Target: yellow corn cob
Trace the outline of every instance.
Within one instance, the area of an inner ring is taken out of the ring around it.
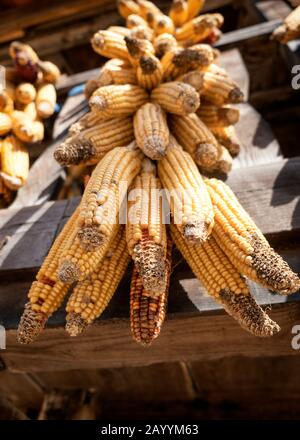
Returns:
[[[160,60],[153,55],[149,56],[142,56],[139,61],[139,65],[137,68],[137,76],[138,84],[145,89],[150,90],[158,86],[162,79],[163,75],[163,69]]]
[[[105,30],[111,32],[116,33],[123,37],[128,36],[130,36],[130,29],[126,28],[122,26],[110,26]]]
[[[27,117],[32,121],[34,121],[36,120],[38,116],[37,113],[36,106],[35,102],[30,102],[30,103],[24,106],[23,106],[22,110]]]
[[[280,327],[273,321],[269,317],[256,302],[250,293],[247,285],[244,279],[235,267],[220,248],[213,236],[202,245],[196,245],[188,246],[183,239],[175,226],[170,226],[172,238],[176,245],[191,268],[195,275],[204,286],[209,294],[224,307],[227,313],[237,320],[241,327],[248,331],[256,336],[265,337],[272,336],[280,331]]]
[[[203,122],[199,118],[196,114],[192,113],[186,116],[179,116],[173,115],[170,119],[170,127],[172,132],[178,141],[192,156],[195,161],[203,170],[210,171],[214,170],[221,154],[221,150],[217,141],[213,135]]]
[[[59,68],[53,63],[49,61],[42,61],[38,60],[38,65],[43,75],[43,81],[51,83],[55,83],[57,81],[61,74]]]
[[[220,145],[221,153],[216,165],[214,171],[223,174],[228,174],[231,170],[233,161],[231,156],[228,150],[222,145]]]
[[[209,45],[203,44],[198,44],[185,49],[176,47],[170,51],[165,54],[161,60],[164,72],[164,79],[168,80],[173,79],[186,72],[190,70],[193,70],[201,66],[209,65],[213,61],[215,56],[214,51]]]
[[[240,113],[238,109],[233,107],[229,106],[218,107],[212,104],[206,103],[202,103],[198,110],[197,109],[197,114],[200,118],[209,128],[214,127],[224,127],[235,124],[239,121],[239,117]]]
[[[124,40],[128,51],[130,62],[131,62],[133,66],[137,67],[140,59],[144,56],[148,57],[149,56],[154,55],[154,48],[151,42],[146,39],[144,39],[136,38],[131,36],[129,37],[125,37]]]
[[[21,141],[26,142],[37,142],[42,140],[44,136],[44,126],[42,122],[38,121],[32,121],[28,114],[22,111],[14,111],[11,113],[12,125],[12,131]]]
[[[126,19],[130,14],[138,14],[140,13],[140,9],[138,4],[135,1],[131,0],[118,0],[118,10],[121,16]]]
[[[212,74],[221,76],[225,78],[226,78],[227,81],[231,80],[232,83],[233,81],[228,74],[225,69],[221,67],[217,64],[214,62],[206,66],[201,66],[197,69],[200,71],[204,73],[204,72],[208,72]]]
[[[0,136],[2,136],[8,133],[12,128],[12,120],[11,118],[8,114],[0,112]]]
[[[86,129],[93,127],[93,126],[103,122],[104,120],[98,113],[90,111],[83,116],[76,122],[70,126],[69,131],[69,135],[73,135],[77,134]]]
[[[36,90],[33,84],[29,83],[22,83],[16,87],[15,92],[15,97],[16,101],[22,104],[27,104],[35,100],[36,96]]]
[[[123,35],[109,31],[99,31],[95,33],[91,40],[92,47],[95,52],[105,57],[110,58],[115,58],[128,59],[128,53],[124,39]]]
[[[244,100],[244,96],[238,85],[233,81],[230,78],[216,74],[215,74],[208,71],[203,73],[203,87],[201,93],[203,97],[213,104],[217,106],[222,106],[228,103],[239,103]]]
[[[36,63],[40,60],[37,54],[29,45],[22,43],[18,41],[14,41],[10,44],[9,49],[9,54],[14,61],[19,54],[20,56],[20,52],[24,53],[31,61],[31,62]]]
[[[107,153],[99,163],[95,169],[82,197],[82,209],[80,214],[79,223],[80,229],[78,233],[82,246],[88,248],[101,246],[102,243],[110,239],[114,226],[118,219],[119,209],[125,195],[120,192],[119,185],[121,181],[126,183],[129,186],[140,170],[141,164],[141,155],[140,150],[136,147],[134,143],[126,147],[118,147]]]
[[[130,32],[129,37],[134,38],[148,40],[150,43],[153,39],[153,35],[154,33],[153,31],[149,26],[145,27],[141,25],[137,26],[136,26],[130,30]]]
[[[166,53],[176,47],[177,47],[177,42],[174,36],[170,34],[166,33],[158,35],[155,39],[154,42],[155,53],[157,57],[161,58]]]
[[[40,87],[37,93],[36,99],[36,103],[37,113],[39,117],[44,119],[48,118],[53,115],[54,111],[55,111],[56,99],[57,99],[56,95],[56,91],[54,85],[49,83],[50,84],[45,84]]]
[[[156,35],[160,35],[165,33],[174,34],[175,30],[175,27],[173,22],[171,18],[165,15],[160,15],[156,17],[155,16],[154,28]]]
[[[202,88],[203,84],[203,77],[202,73],[196,70],[193,70],[180,76],[176,78],[177,81],[182,82],[188,84],[194,88],[197,92],[200,92]]]
[[[154,160],[159,160],[165,155],[169,140],[169,131],[166,119],[166,116],[164,112],[158,104],[150,103],[146,103],[137,111],[134,117],[134,131],[136,142],[145,155]]]
[[[126,85],[112,85],[99,88],[93,94],[89,101],[91,110],[96,112],[104,118],[109,118],[127,116],[137,111],[139,107],[148,101],[148,95],[144,89],[135,85],[128,84]]]
[[[67,315],[67,320],[66,329],[70,336],[76,336],[82,332],[86,326],[91,324],[96,318],[100,316],[107,306],[115,292],[125,272],[130,260],[126,245],[126,241],[124,227],[121,227],[112,241],[108,251],[104,257],[96,271],[87,279],[77,284],[72,293],[69,299],[66,307]]]
[[[82,163],[98,163],[101,158],[110,150],[123,144],[128,144],[134,139],[133,126],[133,122],[131,117],[126,117],[122,118],[115,118],[101,122],[68,138],[56,148],[54,155],[55,159],[62,165],[65,166],[74,165]]]
[[[155,17],[158,16],[163,15],[161,11],[155,4],[150,1],[144,0],[137,0],[137,3],[140,9],[139,14],[140,15],[144,18],[152,28],[155,22]]]
[[[217,179],[207,179],[205,183],[209,192],[214,207],[215,215],[215,223],[213,235],[222,249],[241,273],[256,282],[271,290],[275,291],[282,294],[289,294],[297,291],[300,287],[300,281],[298,277],[275,251],[270,246],[261,232],[250,217],[242,207],[228,185]]]
[[[36,275],[36,279],[33,283],[29,291],[28,296],[29,302],[25,305],[25,309],[21,318],[18,330],[18,342],[26,344],[33,342],[41,332],[50,316],[59,308],[70,286],[59,281],[57,275],[57,271],[60,257],[69,240],[78,217],[80,207],[77,208],[64,227],[54,242],[40,269]]]
[[[173,0],[170,10],[169,15],[173,22],[176,27],[180,27],[181,26],[187,21],[189,12],[188,9],[188,5],[186,0]]]
[[[276,39],[283,43],[287,43],[292,40],[298,39],[300,36],[300,6],[296,7],[285,19],[282,25],[281,25],[274,31],[272,36]]]
[[[229,126],[227,127],[210,127],[210,129],[220,144],[226,147],[229,152],[233,157],[239,154],[240,150],[240,141],[236,133],[235,127],[233,126]]]
[[[126,24],[127,28],[131,29],[137,27],[137,26],[141,26],[148,27],[148,24],[145,19],[140,16],[136,14],[131,14],[127,17],[126,22]]]
[[[117,63],[115,59],[114,59],[104,64],[99,75],[96,79],[96,83],[97,87],[93,91],[97,88],[109,85],[116,84],[137,84],[137,80],[135,71],[130,65],[126,64],[121,61]],[[90,96],[93,93],[89,93]]]
[[[165,287],[164,291],[155,296],[151,296],[144,287],[138,271],[136,267],[134,267],[132,275],[130,291],[130,318],[132,335],[135,340],[143,345],[149,345],[159,336],[166,314],[168,294],[170,274],[171,274],[171,264],[172,242],[169,238],[168,243],[167,256],[165,266]]]
[[[169,192],[171,212],[177,227],[185,239],[190,243],[198,243],[203,242],[207,239],[211,232],[214,224],[214,215],[211,201],[208,192],[196,165],[190,155],[182,150],[182,148],[172,138],[166,155],[162,160],[158,162],[158,171],[159,177],[163,185]]]
[[[138,270],[145,289],[155,295],[165,290],[165,263],[167,247],[166,232],[166,227],[163,223],[161,201],[159,197],[161,188],[161,184],[155,173],[155,167],[148,158],[143,161],[143,166],[141,174],[135,179],[132,192],[128,204],[128,216],[126,226],[126,237],[129,252],[133,259]]]
[[[222,25],[224,20],[221,14],[215,13],[217,14],[204,14],[200,16],[189,21],[180,28],[176,30],[176,37],[179,42],[187,44],[197,43],[202,41],[206,39],[210,34],[215,27],[220,28]]]
[[[206,0],[187,0],[188,6],[188,18],[189,20],[197,16],[203,8],[205,1]]]
[[[184,115],[195,112],[198,108],[200,104],[200,100],[199,95],[193,87],[187,84],[182,83],[177,81],[160,84],[157,88],[152,90],[151,96],[151,100],[159,104],[165,111],[176,114],[180,115]]]
[[[28,151],[25,146],[23,146],[19,140],[12,136],[8,136],[2,141],[1,152],[1,177],[7,187],[12,190],[15,190],[21,187],[26,181],[28,175],[29,169],[29,156]]]

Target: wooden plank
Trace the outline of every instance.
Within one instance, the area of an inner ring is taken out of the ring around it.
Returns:
[[[291,347],[292,333],[292,327],[300,322],[300,302],[293,302],[274,307],[270,314],[280,325],[282,330],[278,335],[269,339],[256,338],[243,330],[228,316],[223,313],[210,316],[206,314],[192,314],[176,316],[169,315],[159,339],[149,348],[145,349],[139,346],[132,340],[128,320],[118,320],[98,321],[81,336],[70,340],[63,329],[47,329],[33,347],[27,346],[20,346],[16,341],[16,330],[7,331],[7,344],[8,348],[2,355],[8,369],[15,371],[27,371],[31,372],[79,369],[111,368],[125,366],[138,366],[164,362],[211,360],[238,354],[251,357],[290,355],[296,356],[300,353]]]
[[[66,100],[58,116],[55,121],[53,128],[53,137],[56,138],[60,137],[63,133],[67,133],[68,130],[71,124],[75,122],[88,111],[89,107],[88,108],[88,103],[83,93],[81,93],[73,96],[69,96]]]
[[[285,1],[279,0],[268,0],[264,1],[261,1],[255,2],[255,6],[259,11],[262,14],[263,18],[269,21],[273,20],[278,19],[284,20],[288,14],[292,11],[292,9]]]
[[[132,368],[134,367],[127,367],[112,369],[90,370],[72,370],[71,375],[64,371],[46,372],[48,373],[40,372],[32,375],[42,385],[45,390],[58,389],[65,391],[79,389],[91,389],[101,395],[101,400],[127,401],[129,395],[131,400],[142,402],[146,402],[157,400],[164,402],[168,402],[176,400],[192,400],[195,396],[190,377],[185,364],[177,363],[158,364]]]
[[[246,102],[249,98],[249,86],[250,80],[248,71],[241,54],[237,48],[221,52],[220,57],[220,65],[225,68],[228,73],[233,80],[239,85],[244,95]]]
[[[0,394],[3,396],[9,397],[12,402],[19,408],[25,411],[29,409],[33,409],[38,410],[43,400],[43,393],[42,389],[29,375],[25,374],[15,374],[6,370],[0,372]]]
[[[225,46],[236,44],[243,42],[247,40],[261,36],[270,34],[282,23],[282,19],[276,19],[265,23],[262,23],[244,28],[234,31],[223,34],[220,39],[215,45],[216,48],[221,48]]]

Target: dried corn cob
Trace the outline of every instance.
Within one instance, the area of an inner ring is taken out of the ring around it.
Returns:
[[[77,208],[64,227],[56,239],[36,276],[36,280],[33,283],[29,291],[28,296],[29,302],[25,305],[25,309],[21,318],[18,330],[18,342],[26,344],[33,342],[41,332],[50,316],[59,308],[70,286],[59,281],[57,275],[57,271],[59,263],[59,259],[63,251],[64,247],[68,243],[79,214],[79,206]]]
[[[16,190],[22,186],[26,181],[28,175],[29,169],[29,157],[28,150],[23,146],[19,140],[12,136],[7,136],[2,142],[0,154],[1,154],[1,170],[0,174],[1,178],[4,182],[7,187],[12,190]]]
[[[104,120],[101,115],[99,117],[99,114],[95,112],[90,111],[81,117],[78,121],[71,125],[69,129],[69,133],[70,135],[74,135],[79,133],[84,130],[90,128],[103,122]]]
[[[282,25],[281,25],[273,32],[272,37],[278,40],[282,43],[287,43],[292,40],[298,39],[300,36],[300,6],[296,7],[285,19]]]
[[[133,28],[130,31],[129,37],[134,38],[148,40],[150,43],[153,39],[153,31],[149,26],[145,27],[140,25]]]
[[[16,87],[15,92],[15,97],[16,101],[22,104],[27,104],[35,100],[36,96],[36,90],[34,86],[30,83],[22,83]]]
[[[128,37],[125,37],[124,39],[128,52],[129,59],[131,63],[134,67],[138,67],[139,61],[143,56],[147,57],[153,55],[155,51],[153,46],[151,42],[146,39],[137,38],[132,36]]]
[[[289,294],[297,291],[300,287],[300,281],[298,277],[275,251],[270,246],[261,232],[250,217],[242,207],[233,193],[227,185],[218,179],[207,179],[205,182],[214,206],[215,216],[214,236],[222,249],[241,273],[251,279],[272,290],[281,294]]]
[[[110,32],[116,33],[123,37],[128,36],[130,36],[130,29],[128,29],[122,26],[111,26],[106,29],[106,30]]]
[[[96,112],[104,118],[109,118],[127,116],[138,110],[141,105],[145,104],[148,100],[148,95],[144,89],[138,86],[128,84],[126,85],[112,85],[99,88],[93,94],[89,101],[91,110]]]
[[[235,127],[233,126],[229,126],[227,127],[210,127],[210,129],[220,144],[226,147],[229,152],[233,157],[239,154],[240,150],[240,141],[236,133]]]
[[[94,50],[97,53],[108,58],[115,58],[128,59],[128,53],[124,39],[123,35],[109,31],[99,31],[94,34],[91,40],[91,43]]]
[[[55,159],[63,166],[75,165],[81,163],[98,163],[101,158],[110,150],[123,144],[129,144],[134,138],[132,117],[125,117],[123,118],[115,118],[103,121],[68,138],[56,148],[54,155]]]
[[[151,100],[159,104],[165,111],[176,114],[180,115],[184,115],[195,112],[198,108],[200,104],[200,99],[198,94],[192,86],[176,81],[161,84],[151,92]]]
[[[107,242],[111,236],[118,216],[120,204],[125,196],[125,194],[120,194],[119,184],[122,180],[129,186],[141,168],[141,155],[140,150],[135,147],[135,143],[126,147],[119,147],[107,153],[104,157],[98,164],[93,173],[82,198],[82,208],[79,220],[79,229],[78,236],[83,247],[90,248],[101,246],[102,242]]]
[[[195,161],[203,170],[210,171],[214,170],[221,155],[221,149],[217,141],[213,135],[203,122],[199,118],[196,114],[192,113],[186,116],[180,116],[172,115],[170,118],[170,126],[173,133],[180,144],[191,154]]]
[[[188,5],[186,0],[173,0],[170,10],[169,15],[172,20],[173,21],[175,26],[178,27],[182,26],[188,19],[189,12],[188,9]]]
[[[164,79],[168,80],[176,78],[180,75],[185,73],[190,70],[193,70],[201,66],[209,65],[214,59],[215,55],[213,49],[209,45],[205,44],[198,44],[185,49],[181,48],[175,48],[165,54],[162,59],[162,64],[164,72]]]
[[[32,121],[35,121],[37,118],[38,117],[36,107],[35,102],[30,102],[30,103],[24,106],[23,106],[22,110],[26,116],[27,117]]]
[[[90,97],[94,91],[101,87],[109,85],[117,84],[121,85],[128,84],[137,84],[137,79],[136,74],[133,68],[129,65],[120,60],[113,59],[104,64],[98,77],[94,79],[89,80],[86,84],[85,89],[85,94],[87,98],[91,98]]]
[[[49,83],[50,84],[45,84],[40,87],[37,93],[36,99],[36,103],[37,113],[39,117],[44,119],[48,118],[53,115],[54,111],[55,111],[56,99],[57,99],[56,92],[54,85]]]
[[[175,30],[175,27],[172,19],[169,17],[165,15],[160,15],[156,17],[155,16],[154,24],[154,28],[156,35],[160,35],[165,33],[174,34]]]
[[[222,145],[220,145],[221,151],[221,152],[220,156],[218,160],[214,171],[223,174],[227,174],[231,171],[232,167],[232,163],[233,161],[231,156],[228,150]]]
[[[10,96],[7,89],[4,89],[0,84],[0,111],[6,113],[10,113],[12,110],[13,112],[14,104],[13,100]]]
[[[195,17],[199,14],[203,7],[205,2],[205,0],[187,0],[188,6],[188,18],[189,20]]]
[[[11,113],[12,125],[12,131],[21,141],[26,142],[37,142],[42,140],[44,136],[44,126],[42,122],[38,121],[34,121],[27,115],[29,114],[22,111],[14,111]]]
[[[170,274],[171,274],[171,264],[172,242],[169,238],[165,267],[165,290],[158,295],[154,296],[150,295],[144,287],[138,271],[136,267],[134,267],[132,275],[130,293],[130,318],[132,335],[135,340],[143,345],[149,345],[159,336],[166,314],[168,294]]]
[[[39,71],[38,64],[39,59],[37,55],[33,49],[29,45],[15,41],[10,44],[9,53],[11,57],[14,62],[17,73],[25,81],[33,83],[37,80]]]
[[[137,0],[137,3],[140,9],[139,14],[140,15],[144,18],[152,28],[155,22],[155,17],[158,16],[163,15],[161,11],[155,4],[150,1],[144,0]]]
[[[187,245],[174,225],[171,225],[171,235],[176,245],[188,263],[195,275],[205,287],[210,295],[224,307],[227,313],[237,320],[241,327],[248,331],[256,336],[265,337],[271,336],[279,332],[280,327],[264,312],[251,295],[244,279],[219,246],[217,242],[213,236],[202,245],[187,246]]]
[[[200,16],[189,21],[180,28],[176,30],[176,37],[179,42],[187,44],[197,43],[205,40],[210,34],[215,27],[220,28],[222,25],[224,20],[221,14],[215,13],[217,14],[204,14]]]
[[[159,58],[163,57],[163,55],[177,46],[177,42],[175,37],[173,35],[166,33],[162,34],[161,34],[155,38],[154,43],[155,53]]]
[[[243,101],[244,97],[243,93],[237,84],[228,77],[212,73],[208,71],[203,73],[203,87],[201,93],[203,97],[213,104],[217,106],[222,106],[229,103],[239,103]]]
[[[161,201],[159,197],[159,190],[162,188],[160,182],[155,173],[155,166],[151,163],[149,159],[144,159],[141,174],[134,180],[133,190],[129,199],[128,208],[128,216],[126,226],[126,235],[129,252],[133,259],[138,270],[145,289],[155,295],[165,290],[165,263],[167,247],[166,232],[166,227],[163,223]]]
[[[131,29],[136,27],[139,26],[148,27],[148,24],[145,19],[140,16],[136,14],[130,14],[127,18],[126,20],[126,24],[127,28]]]
[[[169,191],[171,212],[177,227],[187,242],[194,243],[200,243],[205,241],[211,233],[214,223],[214,215],[210,197],[200,174],[197,167],[189,154],[183,151],[173,138],[172,138],[166,155],[162,160],[158,162],[158,173],[163,186]]]
[[[118,0],[118,10],[121,16],[126,19],[130,14],[138,14],[140,13],[140,9],[138,4],[135,1],[131,0]]]
[[[10,116],[8,114],[0,112],[0,136],[6,135],[12,128],[12,120]]]
[[[40,69],[43,75],[43,81],[51,83],[55,83],[57,81],[61,74],[59,68],[53,63],[49,61],[43,61],[39,60],[38,62],[38,66]]]
[[[206,103],[202,103],[198,110],[197,109],[197,114],[200,118],[209,128],[214,127],[224,127],[235,124],[239,121],[239,117],[240,113],[238,109],[231,106],[218,107],[212,104]]]
[[[188,84],[194,88],[197,92],[201,91],[203,84],[203,77],[202,73],[196,70],[193,70],[189,72],[178,77],[177,80],[178,81]]]
[[[159,160],[164,156],[169,142],[169,131],[166,119],[166,116],[164,112],[158,104],[150,103],[146,103],[137,111],[134,117],[134,132],[136,141],[141,150],[149,157],[154,160]]]
[[[66,307],[67,315],[67,320],[66,329],[70,336],[76,336],[82,332],[86,326],[91,324],[96,318],[100,316],[107,306],[116,290],[118,285],[122,278],[129,263],[130,259],[127,249],[126,244],[125,232],[123,227],[121,227],[112,241],[108,251],[102,260],[101,264],[93,274],[87,279],[77,284],[69,299]]]
[[[159,85],[162,79],[163,75],[163,69],[160,60],[153,55],[149,56],[142,56],[139,61],[139,65],[136,72],[137,76],[138,84],[142,87],[147,90],[151,90]]]

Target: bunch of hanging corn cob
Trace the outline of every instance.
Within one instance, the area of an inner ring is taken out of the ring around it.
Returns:
[[[172,239],[197,277],[217,302],[247,330],[258,336],[270,336],[279,331],[279,326],[269,318],[252,297],[246,282],[248,278],[279,294],[291,294],[300,288],[300,279],[272,248],[226,184],[216,178],[203,178],[200,172],[229,171],[230,152],[237,153],[237,142],[232,141],[232,125],[238,118],[238,111],[227,104],[239,102],[243,97],[239,88],[215,62],[216,53],[205,41],[213,41],[223,20],[220,14],[207,14],[194,18],[203,6],[203,0],[174,1],[169,16],[164,15],[154,4],[147,1],[119,0],[119,10],[127,22],[127,28],[115,27],[96,33],[92,40],[93,47],[100,54],[114,58],[105,64],[98,79],[87,84],[86,91],[90,98],[91,111],[71,127],[69,138],[55,151],[56,160],[65,165],[90,163],[96,165],[78,207],[56,240],[37,275],[29,293],[29,299],[19,325],[18,340],[27,344],[37,337],[48,319],[59,307],[71,287],[72,291],[66,306],[67,316],[66,329],[71,336],[77,336],[102,313],[112,297],[131,259],[133,264],[130,298],[130,317],[133,336],[140,343],[149,344],[158,336],[165,316],[171,268]],[[171,212],[171,226],[166,225]]]
[[[5,84],[0,86],[0,203],[0,207],[7,206],[12,199],[14,192],[22,186],[26,181],[29,169],[29,154],[25,144],[29,144],[41,141],[44,137],[44,127],[43,120],[49,118],[54,113],[56,101],[56,93],[54,85],[60,74],[59,70],[51,61],[41,61],[38,56],[29,45],[18,42],[12,42],[8,51],[14,63],[14,68],[6,68],[5,74]]]

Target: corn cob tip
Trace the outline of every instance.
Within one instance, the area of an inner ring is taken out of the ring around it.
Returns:
[[[270,337],[276,334],[280,331],[280,326],[269,317],[250,294],[237,294],[227,290],[220,291],[220,301],[227,313],[239,322],[242,328],[259,337]]]
[[[237,104],[238,103],[240,103],[244,101],[244,95],[242,91],[241,91],[239,87],[235,87],[229,92],[228,99],[229,102]]]
[[[100,246],[104,243],[105,237],[101,233],[96,226],[87,226],[85,227],[84,227],[79,230],[77,235],[80,241],[81,246],[87,251],[91,251]]]
[[[199,143],[196,148],[194,158],[195,158],[195,162],[200,166],[207,169],[213,169],[218,159],[218,155],[219,155],[216,145],[209,143]]]
[[[98,111],[104,110],[108,107],[108,103],[105,97],[101,96],[98,96],[93,94],[90,99],[89,102],[90,107],[91,109],[95,109],[95,111],[100,110]]]
[[[283,24],[281,25],[273,31],[272,36],[271,34],[271,39],[275,39],[279,41],[280,42],[285,42],[286,31],[287,31],[285,24]]]
[[[32,309],[32,303],[27,303],[26,305],[18,327],[17,335],[17,339],[18,343],[25,344],[29,344],[33,342],[40,334],[44,328],[45,325],[48,318],[45,314],[41,312],[37,312]]]
[[[207,238],[208,234],[206,225],[204,221],[196,221],[192,223],[188,223],[183,226],[183,235],[186,241],[190,244],[200,244],[205,242]]]
[[[165,144],[161,138],[161,136],[155,136],[155,135],[148,138],[144,141],[143,149],[146,155],[153,160],[159,160],[163,158],[165,156],[166,152]]]
[[[134,251],[134,260],[143,284],[145,290],[149,292],[159,293],[165,289],[165,259],[164,250],[162,246],[157,244],[150,240],[148,241],[144,238],[135,246]]]
[[[67,332],[71,337],[75,337],[82,333],[88,325],[86,321],[82,318],[80,314],[76,313],[69,313],[66,318],[66,324],[65,328]]]
[[[257,234],[252,234],[252,242],[253,252],[251,256],[252,260],[251,266],[255,269],[259,280],[261,280],[262,284],[267,285],[276,292],[283,295],[288,295],[297,292],[300,288],[300,280],[297,274],[293,272],[287,263],[283,260],[281,256],[274,251],[274,249],[269,246],[268,243],[261,239]]]
[[[63,166],[73,165],[77,165],[84,161],[89,159],[95,154],[95,150],[92,144],[89,140],[78,134],[78,136],[67,139],[67,140],[59,145],[54,152],[54,156],[55,160]]]
[[[58,272],[58,277],[60,281],[66,284],[71,284],[79,279],[81,274],[79,269],[77,265],[70,261],[64,261],[60,266]]]

